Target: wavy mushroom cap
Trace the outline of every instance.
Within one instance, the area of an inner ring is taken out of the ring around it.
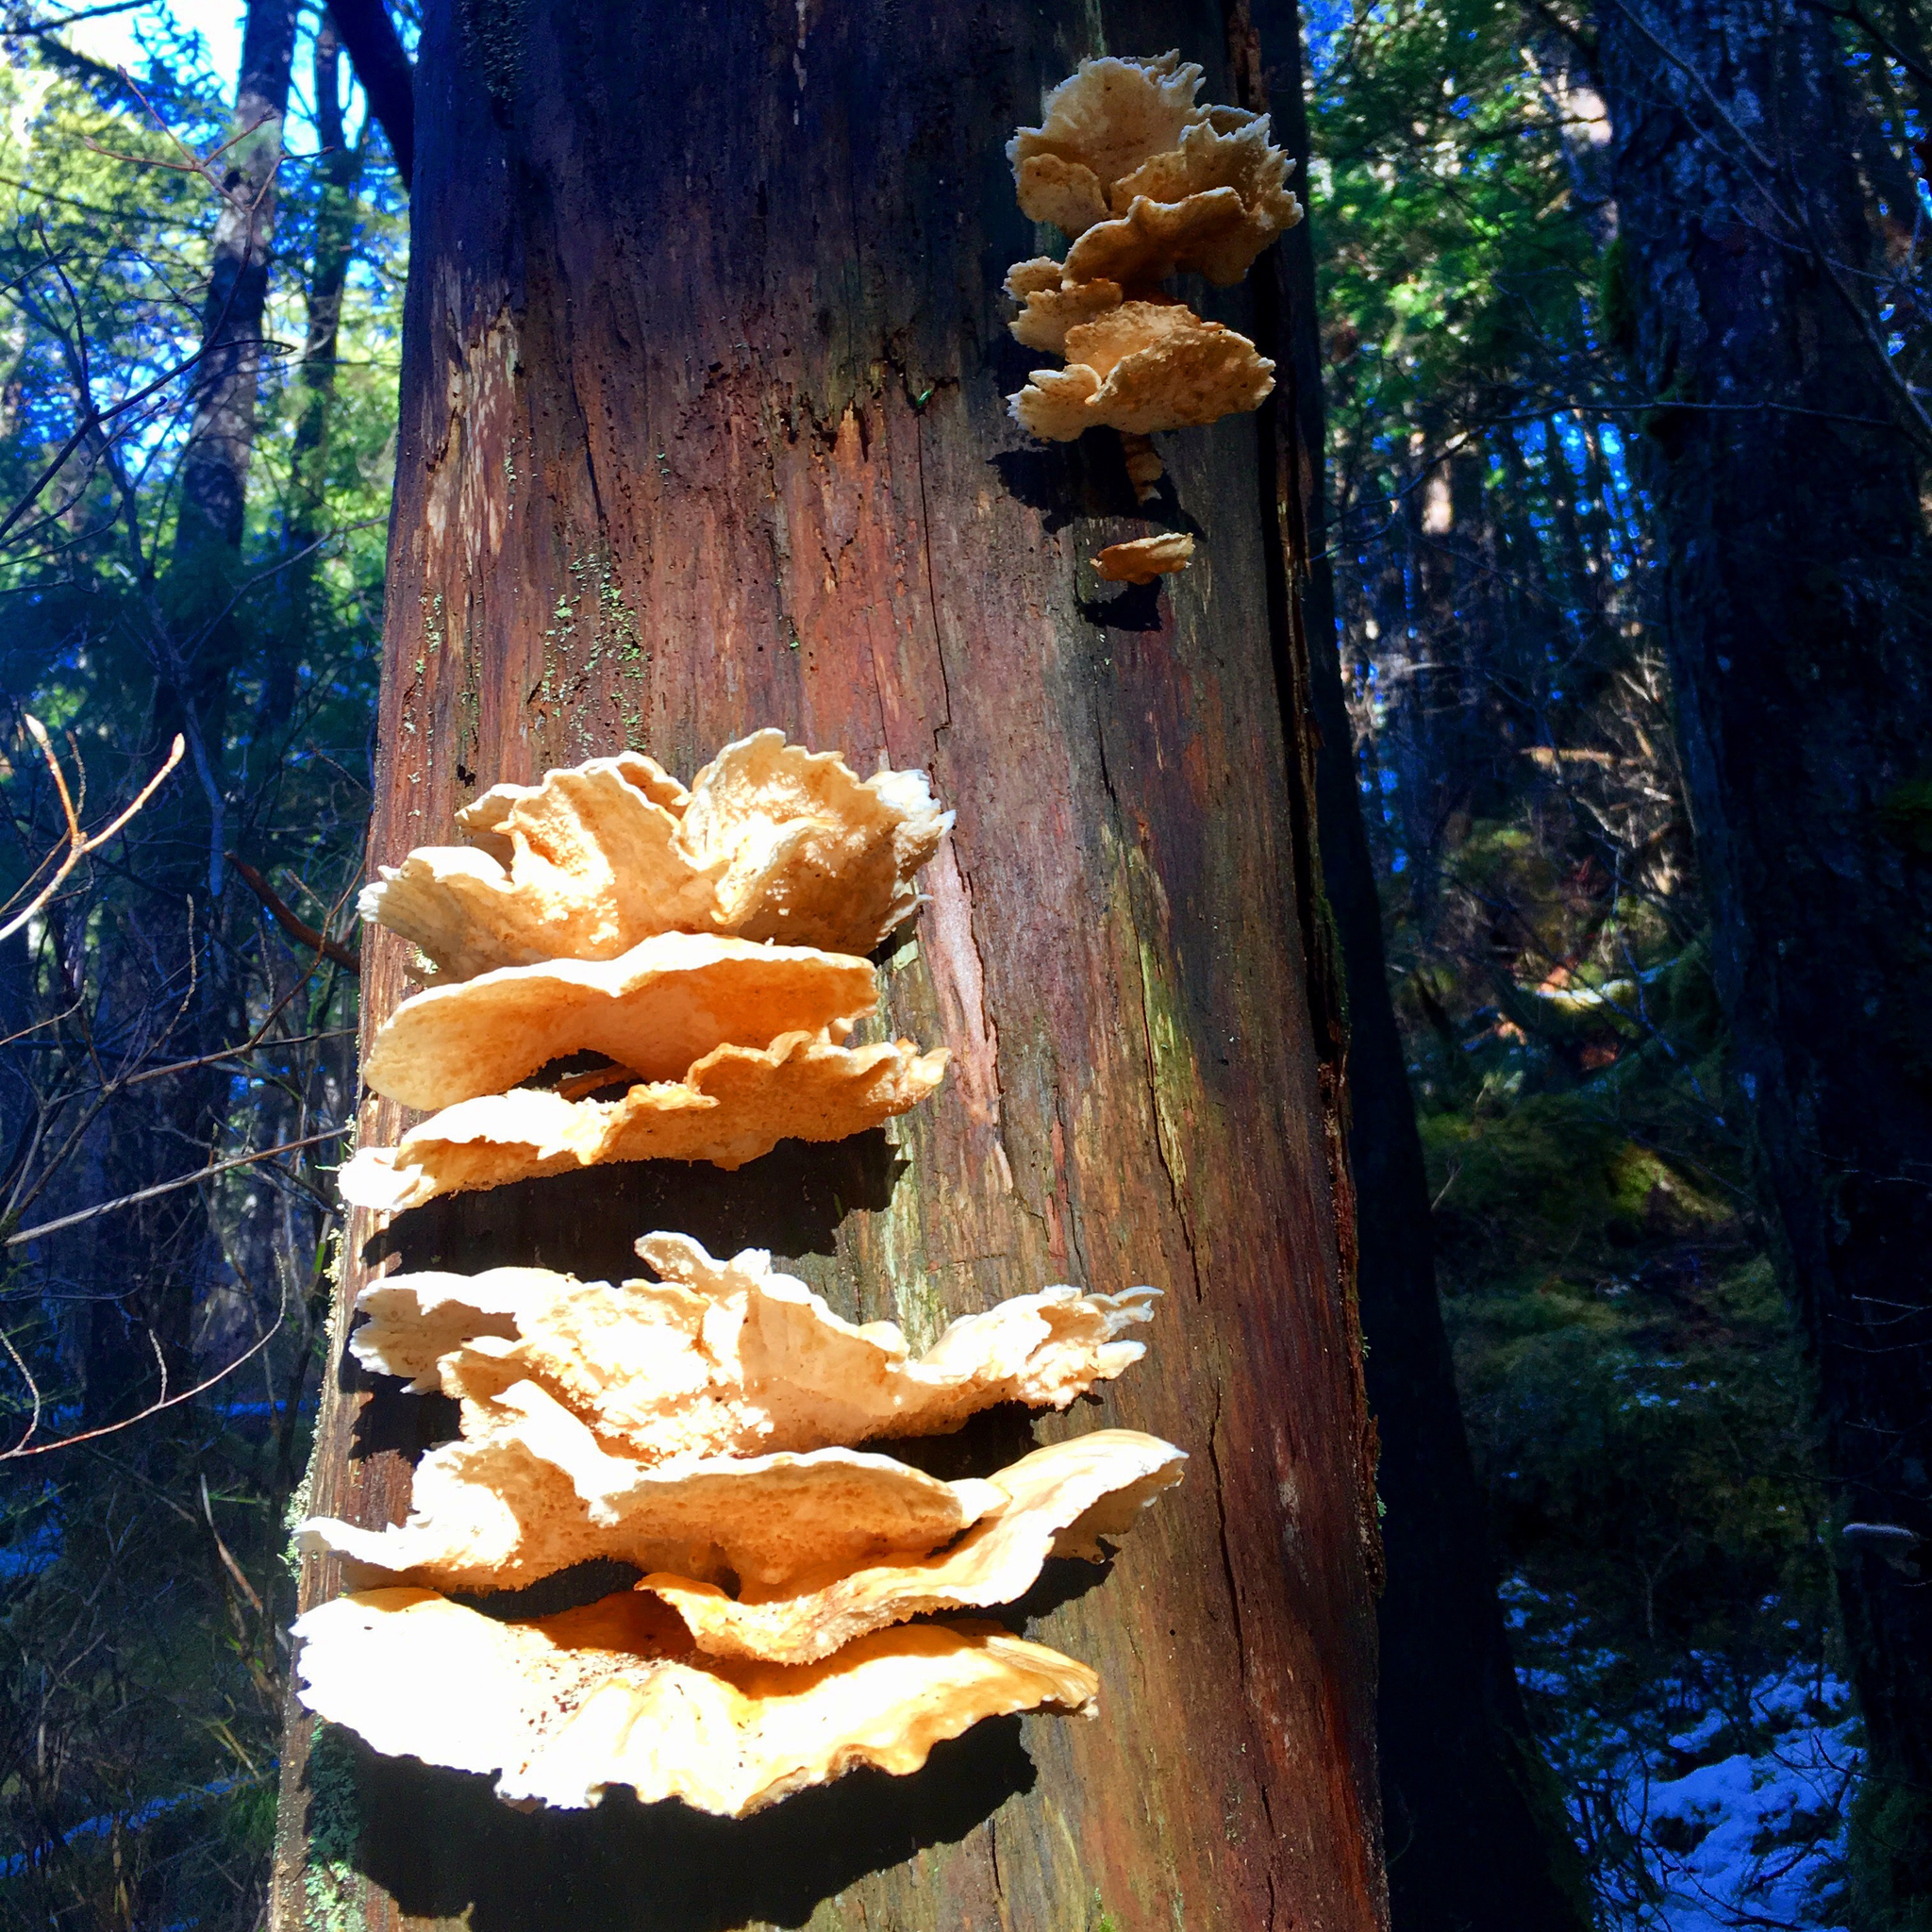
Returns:
[[[800,1667],[704,1657],[675,1612],[650,1593],[625,1592],[546,1620],[501,1622],[424,1589],[391,1588],[348,1595],[308,1611],[296,1624],[303,1705],[354,1730],[379,1753],[497,1776],[496,1792],[507,1800],[576,1809],[597,1804],[608,1790],[628,1786],[644,1804],[674,1798],[711,1814],[739,1817],[865,1764],[900,1775],[919,1769],[935,1745],[987,1717],[1041,1709],[1091,1716],[1100,1686],[1092,1670],[990,1624],[920,1624],[864,1637],[823,1663]]]
[[[655,1232],[637,1245],[662,1281],[589,1282],[538,1269],[497,1269],[472,1277],[438,1273],[387,1276],[363,1290],[357,1307],[369,1320],[351,1336],[350,1350],[367,1369],[406,1378],[413,1389],[486,1404],[519,1380],[535,1381],[605,1439],[643,1460],[801,1450],[954,1431],[974,1414],[1003,1402],[1062,1408],[1140,1359],[1144,1344],[1126,1337],[1152,1318],[1153,1288],[1089,1295],[1064,1283],[1004,1300],[954,1323],[920,1356],[894,1322],[850,1323],[758,1249],[716,1261],[687,1236]]]
[[[1269,117],[1216,108],[1207,119],[1186,129],[1176,148],[1151,157],[1111,191],[1113,219],[1089,227],[1071,248],[1063,273],[1070,284],[1107,275],[1135,289],[1185,270],[1200,273],[1219,287],[1241,281],[1261,250],[1301,219],[1301,205],[1284,185],[1292,162],[1269,141]]]
[[[1067,332],[1068,367],[1061,371],[1035,371],[1027,387],[1009,399],[1010,413],[1029,431],[1047,440],[1071,441],[1088,428],[1103,425],[1139,434],[1211,424],[1227,414],[1255,409],[1274,388],[1274,363],[1257,354],[1252,341],[1219,324],[1205,322],[1180,304],[1129,302]]]
[[[1181,64],[1177,50],[1146,61],[1110,57],[1083,60],[1074,74],[1043,96],[1041,125],[1019,129],[1007,146],[1022,208],[1031,220],[1051,222],[1072,236],[1107,218],[1112,186],[1152,156],[1174,146],[1189,125],[1203,117],[1194,101],[1204,74],[1198,63]]]
[[[457,815],[471,845],[416,848],[362,891],[361,913],[418,945],[442,979],[464,979],[493,969],[563,958],[608,960],[659,932],[722,933],[851,953],[870,952],[920,905],[913,875],[931,858],[953,816],[939,809],[924,772],[885,770],[861,782],[836,753],[811,753],[769,728],[727,745],[687,790],[652,760],[636,752],[548,773],[538,785],[498,785]]]

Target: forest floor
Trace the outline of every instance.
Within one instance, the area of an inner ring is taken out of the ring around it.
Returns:
[[[1819,1661],[1774,1673],[1719,1698],[1707,1675],[1657,1685],[1649,1709],[1620,1712],[1613,1684],[1624,1659],[1594,1644],[1587,1618],[1564,1621],[1561,1610],[1514,1580],[1506,1588],[1520,1661],[1519,1674],[1551,1761],[1570,1798],[1573,1827],[1591,1847],[1604,1916],[1611,1924],[1670,1932],[1730,1932],[1740,1927],[1828,1928],[1844,1924],[1846,1817],[1860,1758],[1847,1687]],[[1722,1658],[1694,1659],[1722,1679]],[[1684,1727],[1670,1730],[1674,1711]]]
[[[1441,1002],[1407,1002],[1412,1062],[1431,1170],[1444,1302],[1479,1478],[1487,1492],[1519,1671],[1535,1724],[1565,1791],[1606,1926],[1664,1932],[1843,1925],[1845,1822],[1858,1770],[1857,1732],[1838,1667],[1824,1496],[1815,1474],[1807,1369],[1748,1201],[1745,1148],[1725,1112],[1723,1047],[1695,944],[1652,979],[1640,1022],[1618,1008],[1594,1040],[1532,1033],[1488,1008],[1443,1029]]]

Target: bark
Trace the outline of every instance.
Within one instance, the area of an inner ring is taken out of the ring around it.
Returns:
[[[1084,561],[1100,544],[1142,530],[1115,439],[1064,451],[1031,446],[1004,412],[1030,360],[1006,335],[1000,276],[1037,242],[1016,211],[1002,143],[1092,42],[1024,5],[641,10],[615,0],[508,16],[450,2],[427,12],[373,860],[449,835],[451,813],[480,788],[634,742],[688,774],[727,738],[769,723],[854,759],[928,767],[959,821],[925,881],[933,900],[884,968],[888,1024],[955,1053],[942,1093],[887,1136],[775,1154],[736,1174],[644,1165],[466,1198],[399,1220],[379,1249],[461,1269],[525,1257],[595,1274],[625,1268],[635,1234],[670,1224],[719,1249],[767,1244],[851,1316],[894,1316],[923,1341],[946,1318],[1049,1279],[1167,1288],[1148,1359],[1088,1413],[1033,1423],[1043,1439],[1108,1420],[1163,1431],[1193,1455],[1188,1481],[1102,1576],[1051,1576],[1026,1607],[1027,1626],[1102,1671],[1103,1720],[983,1725],[903,1781],[859,1774],[741,1825],[609,1803],[589,1819],[516,1816],[475,1780],[373,1759],[298,1718],[290,1733],[275,1908],[280,1924],[543,1926],[1090,1927],[1374,1927],[1384,1923],[1374,1773],[1371,1472],[1355,1329],[1295,878],[1297,791],[1279,730],[1254,423],[1170,438],[1173,489],[1210,539],[1177,585],[1099,594]],[[358,1385],[339,1355],[372,1229],[352,1219],[309,1507],[379,1523],[403,1511],[415,1419]],[[1106,45],[1218,54],[1219,15],[1176,6],[1108,9]],[[402,990],[403,948],[374,933],[362,958],[369,1025]],[[1026,1418],[992,1418],[951,1445],[974,1467],[1026,1440]],[[365,1139],[395,1133],[393,1107],[365,1116]],[[310,1564],[307,1602],[335,1586]]]
[[[1924,1260],[1932,1244],[1932,1040],[1924,995],[1932,912],[1924,761],[1932,740],[1932,690],[1926,681],[1920,463],[1905,437],[1880,426],[1896,401],[1863,294],[1876,248],[1856,168],[1858,109],[1832,31],[1814,12],[1764,0],[1618,0],[1599,12],[1621,222],[1639,300],[1635,357],[1657,407],[1647,423],[1645,475],[1657,508],[1667,639],[1699,858],[1712,912],[1715,976],[1731,1024],[1736,1074],[1754,1113],[1764,1212],[1814,1357],[1827,1462],[1841,1517],[1916,1532],[1919,1558],[1849,1539],[1835,1544],[1851,1660],[1880,1790],[1919,1817],[1883,1831],[1897,1897],[1932,1897],[1932,1597],[1922,1566],[1932,1541],[1932,1292]]]
[[[1317,803],[1321,873],[1346,997],[1347,1151],[1357,1211],[1357,1272],[1370,1404],[1379,1441],[1378,1488],[1386,1575],[1377,1612],[1380,1645],[1377,1740],[1393,1932],[1584,1932],[1591,1923],[1579,1861],[1565,1831],[1560,1796],[1532,1738],[1511,1662],[1435,1281],[1429,1191],[1383,953],[1381,911],[1361,809],[1357,768],[1342,688],[1326,520],[1325,430],[1312,234],[1307,220],[1285,239],[1261,295],[1279,375],[1262,426],[1279,506],[1286,624],[1301,671],[1285,688],[1301,695],[1305,715],[1288,720]],[[1272,108],[1278,140],[1306,167],[1308,150],[1297,8],[1265,0],[1253,10],[1268,91],[1248,104]]]

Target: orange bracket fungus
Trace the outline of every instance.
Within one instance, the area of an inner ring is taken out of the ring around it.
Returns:
[[[1103,580],[1141,585],[1151,583],[1157,576],[1185,570],[1193,554],[1196,540],[1190,534],[1170,532],[1107,546],[1092,558],[1096,573]]]
[[[951,1432],[982,1408],[1007,1402],[1060,1408],[1141,1358],[1145,1345],[1122,1335],[1149,1321],[1157,1291],[1143,1287],[1108,1297],[1057,1285],[955,1322],[916,1359],[895,1323],[848,1324],[799,1280],[773,1271],[768,1254],[751,1249],[721,1263],[688,1237],[658,1232],[638,1241],[639,1252],[663,1278],[611,1285],[533,1269],[500,1269],[473,1277],[439,1274],[388,1276],[363,1290],[358,1307],[370,1318],[350,1341],[353,1353],[371,1370],[409,1378],[409,1387],[481,1404],[518,1380],[539,1383],[605,1441],[642,1459],[750,1454]]]
[[[1035,1451],[990,1479],[1001,1499],[950,1547],[936,1554],[893,1554],[804,1587],[778,1588],[742,1584],[736,1598],[715,1584],[662,1574],[647,1575],[641,1587],[660,1596],[678,1611],[699,1648],[708,1653],[805,1664],[830,1655],[856,1637],[930,1611],[993,1607],[1018,1599],[1031,1587],[1049,1555],[1102,1559],[1098,1535],[1119,1536],[1158,1492],[1180,1480],[1183,1452],[1151,1436],[1124,1430],[1101,1430]]]
[[[607,1450],[580,1421],[539,1388],[525,1381],[501,1392],[479,1430],[425,1454],[416,1471],[410,1519],[375,1532],[320,1517],[299,1526],[298,1540],[308,1551],[341,1554],[357,1567],[458,1590],[517,1589],[581,1561],[608,1558],[711,1578],[729,1574],[764,1589],[783,1589],[803,1576],[897,1552],[923,1554],[954,1538],[1004,1499],[986,1481],[943,1482],[888,1457],[847,1448],[649,1463]]]
[[[991,1624],[908,1620],[1014,1603],[1054,1556],[1096,1559],[1181,1473],[1183,1452],[1146,1434],[1107,1428],[1038,1449],[989,1476],[944,1481],[865,1443],[951,1431],[995,1403],[1061,1408],[1138,1361],[1156,1290],[1095,1295],[1054,1285],[955,1322],[918,1357],[894,1323],[852,1324],[756,1248],[720,1261],[687,1236],[659,1231],[636,1243],[657,1278],[608,1284],[532,1267],[394,1274],[363,1288],[351,1351],[363,1367],[458,1399],[460,1434],[420,1457],[408,1521],[376,1530],[319,1517],[298,1526],[300,1547],[337,1557],[353,1590],[298,1620],[300,1698],[385,1753],[493,1775],[505,1800],[581,1808],[615,1787],[736,1818],[862,1764],[905,1774],[983,1717],[1038,1710],[1092,1716],[1100,1687],[1088,1667]],[[364,913],[416,942],[435,973],[377,1031],[362,1068],[372,1090],[432,1113],[390,1148],[362,1148],[340,1174],[344,1199],[378,1210],[613,1159],[678,1158],[734,1168],[787,1139],[839,1140],[906,1110],[939,1086],[948,1056],[907,1042],[844,1043],[877,998],[870,951],[918,908],[913,878],[949,824],[921,774],[884,771],[862,784],[841,761],[762,731],[725,748],[686,789],[635,752],[490,791],[459,816],[472,845],[417,850],[363,894]],[[1199,419],[1267,376],[1248,344],[1178,307],[1094,281],[1079,298],[1044,285],[1025,292],[1035,334],[1081,356],[1122,416],[1161,384]],[[1205,122],[1191,105],[1199,71],[1102,62],[1122,100],[1068,98],[1026,158],[1028,192],[1085,209],[1172,152],[1191,194],[1241,193],[1267,172],[1247,145],[1249,172],[1177,142]],[[511,1619],[442,1593],[513,1591],[594,1558],[634,1565],[638,1586],[554,1617]],[[1191,538],[1115,546],[1102,575],[1182,568]],[[602,1063],[518,1087],[584,1055]]]
[[[624,1593],[556,1617],[525,1622],[497,1621],[424,1589],[392,1588],[349,1595],[308,1612],[293,1628],[303,1645],[301,1696],[308,1707],[360,1733],[377,1751],[497,1776],[500,1797],[572,1809],[594,1805],[609,1789],[628,1786],[644,1804],[675,1797],[700,1810],[738,1818],[864,1764],[903,1774],[923,1766],[932,1748],[984,1718],[1037,1709],[1092,1715],[1099,1681],[1087,1666],[985,1623],[908,1626],[859,1639],[822,1663],[799,1667],[708,1657],[695,1651],[676,1612],[649,1594]]]
[[[1019,130],[1007,147],[1023,212],[1062,229],[1071,242],[1063,261],[1041,256],[1013,266],[1005,287],[1021,308],[1010,327],[1022,344],[1065,357],[1064,370],[1040,370],[1008,402],[1015,420],[1042,440],[1071,441],[1091,426],[1108,425],[1137,441],[1128,451],[1130,476],[1144,502],[1161,474],[1158,458],[1142,440],[1153,432],[1209,424],[1227,414],[1256,408],[1273,389],[1273,366],[1245,337],[1199,317],[1160,285],[1176,274],[1196,273],[1219,287],[1241,282],[1262,249],[1302,218],[1300,205],[1285,185],[1291,162],[1270,141],[1268,116],[1196,103],[1203,69],[1172,52],[1153,59],[1091,58],[1043,98],[1041,125]]]
[[[414,1108],[436,1108],[502,1091],[554,1060],[586,1050],[603,1053],[620,1072],[645,1082],[677,1081],[700,1058],[723,1044],[764,1047],[780,1034],[845,1025],[873,1009],[876,994],[874,969],[864,958],[724,938],[668,933],[646,940],[608,962],[568,960],[494,970],[464,982],[435,987],[404,1001],[378,1032],[362,1064],[367,1086]]]
[[[911,877],[932,857],[953,816],[938,808],[924,773],[884,771],[862,784],[836,754],[809,754],[769,728],[725,747],[686,790],[652,759],[634,752],[549,773],[538,786],[498,785],[457,816],[473,845],[418,848],[361,894],[361,912],[414,942],[447,979],[554,958],[609,959],[659,932],[724,933],[851,953],[868,953],[911,914],[919,901]]]
[[[863,1132],[910,1108],[939,1086],[948,1058],[945,1048],[924,1053],[907,1040],[850,1049],[804,1030],[781,1034],[765,1048],[722,1045],[691,1063],[680,1080],[632,1084],[629,1073],[615,1068],[604,1085],[626,1084],[628,1091],[615,1100],[573,1099],[558,1089],[523,1089],[457,1103],[406,1132],[396,1148],[362,1148],[340,1172],[341,1192],[349,1204],[392,1212],[447,1192],[481,1189],[608,1162],[658,1158],[703,1160],[732,1170],[769,1152],[785,1138],[824,1142]]]

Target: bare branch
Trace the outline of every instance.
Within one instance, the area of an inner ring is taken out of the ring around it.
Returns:
[[[225,855],[229,863],[282,929],[303,944],[359,976],[358,954],[306,923],[278,896],[260,873],[231,851]]]
[[[279,1312],[275,1323],[242,1355],[198,1384],[125,1419],[52,1442],[32,1445],[26,1437],[12,1449],[0,1453],[0,1463],[81,1445],[118,1433],[150,1420],[154,1415],[206,1392],[262,1352],[279,1332],[286,1317]]]
[[[0,941],[23,927],[48,902],[80,859],[112,839],[139,813],[179,761],[184,752],[184,739],[177,733],[166,760],[128,807],[102,830],[90,836],[83,832],[63,773],[42,724],[32,714],[24,714],[25,724],[40,748],[53,776],[68,824],[68,854],[56,873],[26,907],[0,929]]]
[[[223,1173],[341,1137],[349,1130],[345,1127],[334,1127],[306,1138],[214,1163],[197,1172],[125,1195],[8,1236],[0,1247],[10,1248],[93,1219],[101,1215],[199,1183]]]

